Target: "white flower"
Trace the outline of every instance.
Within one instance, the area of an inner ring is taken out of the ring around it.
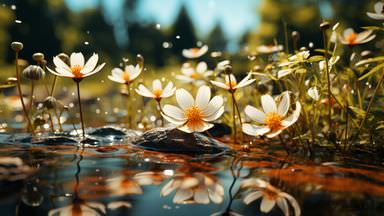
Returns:
[[[352,28],[347,28],[349,29],[344,30],[343,35],[339,37],[341,43],[349,46],[353,46],[366,43],[372,40],[377,36],[373,34],[372,35],[373,31],[369,30],[364,31],[356,34]]]
[[[58,215],[59,216],[87,216],[91,215],[94,216],[98,216],[105,215],[106,213],[106,208],[103,203],[93,202],[86,202],[81,200],[73,204],[59,208],[50,210],[48,213],[48,216]]]
[[[107,180],[107,184],[108,188],[113,195],[120,196],[130,194],[142,194],[143,192],[140,186],[134,179],[130,179],[120,176],[119,176]]]
[[[220,71],[222,71],[226,68],[225,67],[230,65],[230,60],[225,60],[221,61],[217,64],[216,69]]]
[[[207,130],[214,126],[209,122],[217,120],[224,112],[223,99],[221,96],[214,96],[210,101],[211,95],[211,89],[207,86],[201,86],[198,90],[195,100],[189,92],[184,89],[180,89],[176,90],[176,99],[179,107],[171,105],[165,105],[163,108],[162,116],[168,121],[176,125],[179,130],[189,133],[196,132],[202,132]]]
[[[283,212],[285,216],[289,216],[289,203],[293,208],[295,216],[301,215],[301,211],[300,207],[295,198],[287,193],[283,192],[271,185],[267,182],[263,180],[255,178],[251,178],[243,181],[240,188],[247,188],[249,187],[254,189],[255,191],[251,192],[244,197],[243,202],[247,205],[256,200],[262,198],[260,206],[260,211],[264,213],[268,213],[274,208],[276,204]]]
[[[159,79],[155,79],[153,82],[152,86],[152,90],[150,90],[143,85],[141,83],[136,90],[137,93],[145,97],[147,97],[155,99],[159,101],[160,100],[163,98],[165,98],[169,97],[173,95],[176,89],[171,81],[170,81],[163,90],[162,85],[162,84],[160,80]]]
[[[205,45],[200,48],[194,47],[196,48],[184,49],[182,52],[183,56],[187,58],[198,58],[205,54],[208,50],[208,46],[206,45]]]
[[[312,87],[308,89],[307,93],[313,100],[318,101],[320,98],[319,93],[317,87]]]
[[[279,52],[283,50],[283,46],[281,45],[260,45],[262,46],[258,46],[256,49],[257,52],[263,54],[269,54]]]
[[[173,199],[173,202],[179,204],[191,203],[208,204],[212,201],[212,202],[217,204],[222,203],[224,195],[224,190],[223,186],[218,183],[213,177],[202,173],[194,173],[189,175],[185,174],[177,175],[164,186],[161,190],[161,196],[167,196],[176,190],[176,193]]]
[[[201,85],[205,82],[203,81],[213,74],[213,71],[209,70],[207,64],[204,62],[199,62],[195,68],[192,67],[191,64],[187,63],[183,64],[182,68],[181,69],[182,75],[176,75],[176,78],[181,81],[186,83],[190,83],[194,82],[198,85]]]
[[[263,95],[261,98],[261,103],[264,111],[262,111],[250,105],[246,106],[245,110],[245,114],[252,120],[258,123],[258,125],[248,124],[243,124],[243,132],[249,135],[256,136],[267,134],[266,136],[269,138],[276,136],[282,132],[285,129],[293,124],[298,120],[301,110],[301,106],[299,102],[296,102],[296,108],[290,116],[286,118],[285,117],[287,114],[290,107],[290,99],[288,91],[282,93],[280,97],[281,99],[278,107],[274,99],[269,95]]]
[[[109,75],[108,78],[112,81],[119,83],[125,84],[129,84],[133,82],[140,74],[142,72],[142,68],[138,63],[136,66],[130,65],[125,66],[124,71],[123,70],[119,68],[115,68],[111,70],[112,75]]]
[[[249,79],[251,78],[251,74],[249,74],[243,79],[238,83],[234,75],[232,74],[225,76],[225,83],[220,82],[216,81],[210,81],[212,84],[221,88],[228,90],[234,90],[247,86],[251,84],[256,80],[254,79]]]
[[[48,71],[57,76],[71,78],[80,80],[84,78],[94,74],[98,72],[104,67],[105,63],[103,63],[96,67],[96,66],[98,62],[98,55],[94,53],[85,64],[84,61],[85,63],[84,57],[82,53],[72,53],[70,57],[70,65],[68,65],[61,60],[58,56],[53,57],[53,61],[55,65],[55,70],[53,70],[47,67]]]
[[[384,10],[383,11],[384,7],[384,3],[380,1],[376,3],[375,2],[374,9],[375,12],[374,13],[370,12],[367,12],[367,16],[368,16],[373,19],[378,20],[384,20],[384,12],[383,14]]]

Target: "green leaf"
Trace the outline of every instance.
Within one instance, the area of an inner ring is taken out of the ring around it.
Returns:
[[[382,63],[378,65],[373,68],[367,73],[360,77],[358,80],[360,80],[360,81],[368,77],[377,72],[384,67],[384,63]]]
[[[369,30],[371,30],[376,31],[374,30],[384,31],[384,28],[383,27],[375,26],[365,26],[367,27],[362,27],[362,29]]]
[[[380,57],[371,58],[363,60],[360,61],[356,63],[356,66],[359,66],[371,63],[376,62],[384,61],[384,56],[378,56]]]
[[[313,51],[321,53],[323,53],[324,55],[325,51],[324,49],[316,49]],[[332,52],[328,51],[328,55],[331,56],[332,56]]]
[[[309,62],[317,62],[321,61],[325,59],[324,56],[316,55],[317,56],[313,56],[308,59]]]

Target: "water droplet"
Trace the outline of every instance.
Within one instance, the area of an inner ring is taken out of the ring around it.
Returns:
[[[165,48],[166,49],[171,47],[171,44],[168,42],[163,42],[163,45],[162,43],[163,48]]]
[[[16,18],[15,23],[20,24],[22,23],[22,21],[17,19]]]
[[[95,110],[96,114],[100,114],[101,110],[100,112],[100,109],[97,109]]]
[[[180,39],[181,38],[179,34],[178,36],[177,34],[176,39]]]
[[[84,45],[89,45],[89,43],[90,42],[86,41],[85,40]]]
[[[202,45],[204,44],[200,41],[199,41],[196,43],[198,47],[204,46]]]
[[[71,95],[74,96],[75,96],[75,92],[72,92]]]
[[[106,111],[106,112],[103,113],[106,115],[110,114]]]
[[[11,5],[11,9],[14,10],[18,9],[17,8],[16,5]]]
[[[150,118],[150,121],[154,122],[155,120],[156,122],[156,116],[152,115]]]
[[[310,42],[308,46],[310,47],[308,48],[313,48],[314,47],[314,43],[312,42]]]
[[[159,30],[161,29],[161,25],[160,24],[156,24],[156,29]]]
[[[100,101],[101,100],[100,97],[96,97],[98,98],[95,100]]]
[[[171,176],[175,175],[174,174],[174,171],[170,169],[167,169],[163,171],[164,175]]]
[[[87,29],[86,34],[88,34],[89,36],[90,32],[89,29],[88,31]]]
[[[74,106],[74,103],[70,103],[69,106],[71,108],[75,107]]]

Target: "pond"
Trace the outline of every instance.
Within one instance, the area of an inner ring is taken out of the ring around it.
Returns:
[[[83,148],[79,145],[75,145],[76,138],[69,136],[41,134],[34,137],[19,133],[12,134],[4,133],[0,135],[0,161],[2,170],[10,170],[1,175],[0,192],[0,208],[3,215],[89,215],[257,215],[261,215],[260,206],[264,196],[278,203],[269,207],[267,201],[263,204],[264,210],[268,210],[268,215],[283,215],[283,209],[292,214],[299,210],[302,215],[382,215],[384,208],[384,178],[382,160],[372,160],[371,154],[362,151],[359,158],[340,155],[319,148],[312,158],[298,154],[287,154],[279,143],[273,142],[253,142],[249,152],[242,151],[239,145],[225,144],[235,150],[217,154],[189,155],[145,150],[132,144],[132,132],[104,131],[96,129],[88,138],[87,144]],[[231,140],[224,136],[219,139],[224,142]],[[14,158],[21,158],[22,163]],[[250,203],[245,205],[247,198]],[[277,201],[283,198],[287,201]]]

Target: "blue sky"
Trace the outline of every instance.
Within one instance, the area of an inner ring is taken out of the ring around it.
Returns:
[[[221,24],[227,37],[232,40],[238,40],[247,30],[256,28],[259,21],[257,14],[257,7],[260,1],[258,0],[140,0],[139,7],[138,7],[140,19],[144,21],[152,21],[166,27],[173,23],[181,5],[185,4],[199,35],[203,37],[209,33],[217,22]],[[96,5],[100,2],[106,6],[108,16],[113,16],[123,0],[66,0],[66,2],[71,9],[77,11],[88,7],[92,7]]]

